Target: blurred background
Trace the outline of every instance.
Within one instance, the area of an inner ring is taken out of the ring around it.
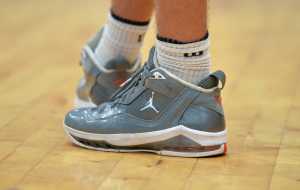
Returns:
[[[108,0],[55,0],[49,1],[27,0],[0,0],[0,7],[0,136],[0,189],[18,188],[23,189],[83,189],[158,189],[200,189],[251,189],[290,189],[300,189],[300,86],[299,82],[300,60],[300,10],[300,1],[294,0],[279,1],[273,0],[254,0],[250,1],[228,0],[214,0],[209,2],[209,30],[211,34],[211,51],[214,70],[221,69],[227,73],[228,79],[223,95],[223,102],[226,112],[229,135],[229,152],[227,156],[208,159],[188,159],[170,158],[147,154],[125,154],[101,153],[80,149],[71,145],[64,135],[61,125],[64,114],[73,107],[74,89],[82,73],[79,63],[81,47],[105,22],[110,3]],[[147,34],[143,51],[144,60],[155,39],[155,22],[153,18],[151,29]]]

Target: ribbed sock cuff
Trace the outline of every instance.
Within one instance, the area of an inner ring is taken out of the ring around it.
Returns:
[[[145,26],[149,25],[150,21],[151,20],[147,21],[137,21],[128,19],[120,16],[114,13],[112,9],[110,12],[110,13],[113,18],[121,22],[125,22],[123,23],[139,26]]]
[[[161,35],[157,34],[157,39],[164,42],[176,44],[183,44],[194,43],[200,41],[207,40],[209,37],[209,33],[207,32],[204,37],[200,38],[200,39],[195,41],[185,42],[178,40],[166,37],[160,36]]]
[[[157,39],[156,42],[156,55],[157,65],[158,65],[186,81],[196,84],[203,78],[209,75],[211,62],[209,53],[208,48],[209,50],[209,38],[200,41],[189,43],[181,44],[165,42]]]

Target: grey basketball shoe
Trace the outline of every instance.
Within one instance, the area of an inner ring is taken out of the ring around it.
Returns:
[[[185,82],[162,68],[156,66],[153,62],[153,49],[150,58],[143,68],[138,72],[116,92],[110,101],[106,102],[95,108],[87,108],[75,109],[71,111],[66,115],[64,123],[64,128],[73,143],[82,147],[96,150],[122,152],[135,152],[139,151],[152,152],[164,155],[188,157],[201,157],[224,154],[226,151],[226,135],[225,122],[223,110],[220,100],[220,93],[225,83],[225,74],[221,71],[217,71],[201,81],[198,86]]]
[[[124,59],[120,57],[109,61],[105,67],[96,66],[97,60],[94,54],[95,49],[102,35],[102,29],[89,41],[82,51],[81,59],[80,63],[84,71],[84,75],[80,81],[76,91],[75,106],[78,107],[88,107],[98,105],[103,102],[108,101],[113,93],[119,88],[121,84],[125,81],[140,67],[141,63],[140,58],[135,61],[135,63],[129,63]]]

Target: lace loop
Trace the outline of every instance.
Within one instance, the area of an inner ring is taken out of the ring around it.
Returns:
[[[128,98],[131,97],[131,98],[135,96],[136,92],[139,92],[136,89],[142,86],[144,86],[146,78],[147,78],[152,75],[151,74],[150,69],[147,63],[142,67],[142,68],[135,73],[127,83],[118,90],[116,92],[112,97],[113,106],[114,106],[123,102],[127,102]]]

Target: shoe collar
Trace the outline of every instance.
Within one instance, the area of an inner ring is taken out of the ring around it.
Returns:
[[[81,57],[82,55],[82,59],[90,59],[92,63],[96,65],[101,72],[108,73],[112,73],[116,71],[113,69],[108,69],[103,66],[99,62],[97,58],[96,57],[94,52],[90,46],[86,45],[82,50]],[[141,55],[139,55],[137,59],[134,62],[133,66],[125,70],[129,73],[132,73],[138,69],[141,65]]]
[[[219,90],[223,89],[224,85],[225,82],[214,76],[214,73],[208,76],[209,77],[213,76],[213,77],[217,79],[217,85],[211,88],[206,88],[196,85],[192,83],[190,83],[178,77],[167,70],[159,66],[158,67],[157,55],[156,57],[156,52],[154,52],[153,59],[153,63],[155,68],[151,71],[153,73],[158,72],[162,74],[162,75],[166,74],[167,75],[171,78],[175,80],[183,85],[195,90],[198,91],[206,93],[210,93],[216,91],[214,90]],[[203,80],[207,79],[207,77],[204,79]],[[202,82],[198,83],[201,84],[201,83]]]

